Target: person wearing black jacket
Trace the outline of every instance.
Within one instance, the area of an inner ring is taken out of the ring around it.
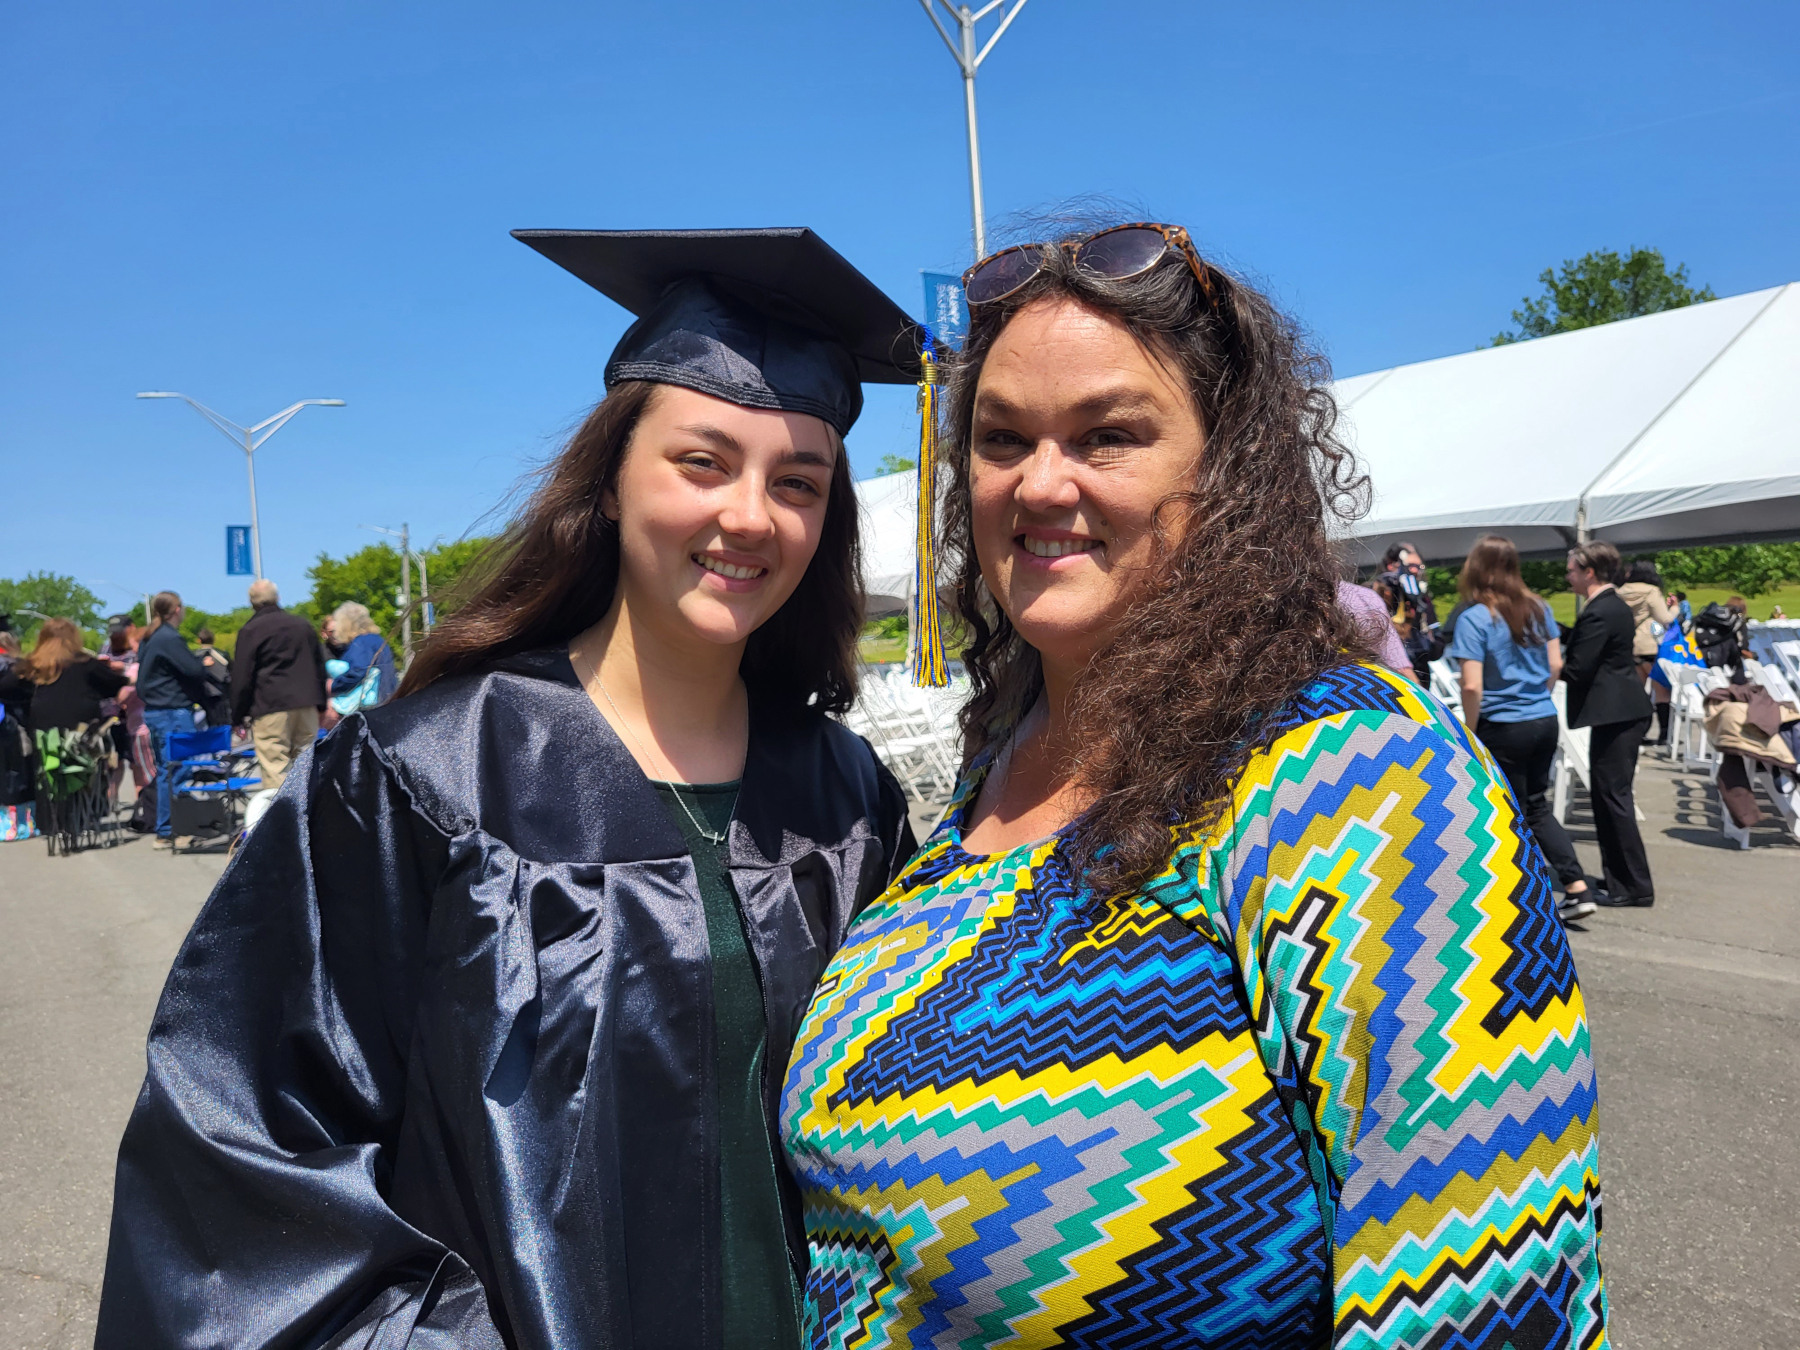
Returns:
[[[238,634],[231,679],[233,724],[251,724],[260,777],[264,790],[280,788],[294,759],[316,739],[324,709],[326,684],[325,659],[316,633],[306,619],[281,609],[275,584],[260,578],[248,588],[254,612]]]
[[[171,820],[172,783],[168,743],[171,735],[194,732],[193,705],[206,697],[206,669],[201,660],[188,646],[178,630],[183,610],[179,595],[164,591],[152,597],[151,625],[140,642],[137,689],[144,706],[144,723],[149,732],[157,769],[157,817],[155,849],[173,848]]]
[[[1598,905],[1614,907],[1648,907],[1654,903],[1653,883],[1636,817],[1632,786],[1639,749],[1655,711],[1637,670],[1633,649],[1635,623],[1630,606],[1614,591],[1620,564],[1618,551],[1604,542],[1589,542],[1569,551],[1567,570],[1570,587],[1585,602],[1571,633],[1561,677],[1568,683],[1568,723],[1571,728],[1590,727],[1590,779],[1597,836],[1601,852],[1605,889],[1593,898]]]

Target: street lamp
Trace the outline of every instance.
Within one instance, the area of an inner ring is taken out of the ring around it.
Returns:
[[[424,610],[425,631],[429,636],[433,621],[426,556],[411,549],[409,525],[404,523],[398,531],[389,528],[363,524],[358,527],[399,539],[402,568],[401,590],[398,598],[402,620],[403,668],[409,668],[412,657],[412,601],[410,583],[409,561],[418,565],[421,581],[421,600]]]
[[[254,471],[254,452],[305,406],[343,407],[346,401],[339,399],[311,399],[301,401],[251,427],[243,427],[218,414],[185,394],[170,392],[151,391],[136,394],[139,399],[179,398],[186,402],[242,449],[246,455],[249,482],[253,559],[257,580],[263,578]]]
[[[976,115],[975,78],[978,69],[1024,6],[1027,0],[1015,0],[985,44],[977,52],[975,28],[979,21],[1004,4],[1007,0],[991,0],[976,11],[966,4],[954,6],[947,0],[919,0],[959,67],[964,81],[975,254],[976,261],[986,256],[985,228]],[[942,3],[959,30],[960,42],[953,40],[936,13],[937,3]]]

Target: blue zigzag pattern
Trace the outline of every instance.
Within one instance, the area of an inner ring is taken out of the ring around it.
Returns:
[[[1230,962],[1218,948],[1196,943],[1190,929],[1160,910],[1132,917],[1112,941],[1095,947],[1091,934],[1111,918],[1112,904],[1084,903],[1055,855],[1034,873],[1034,887],[1019,892],[1012,916],[999,920],[969,956],[952,967],[913,1011],[889,1024],[880,1057],[865,1057],[852,1069],[832,1104],[880,1100],[890,1093],[931,1085],[943,1090],[959,1082],[986,1083],[1010,1071],[1026,1077],[1054,1064],[1078,1067],[1111,1054],[1127,1062],[1159,1044],[1185,1050],[1211,1034],[1236,1032],[1245,1025],[1230,987]]]
[[[1329,1337],[1328,1254],[1309,1172],[1280,1101],[1272,1094],[1257,1104],[1253,1127],[1221,1151],[1222,1167],[1206,1177],[1192,1204],[1156,1227],[1163,1240],[1134,1259],[1129,1276],[1094,1298],[1095,1313],[1062,1329],[1065,1344],[1104,1350],[1192,1347],[1208,1350],[1248,1350],[1325,1344]]]

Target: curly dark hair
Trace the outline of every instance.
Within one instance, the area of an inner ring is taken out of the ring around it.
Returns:
[[[943,535],[946,560],[970,642],[962,655],[974,689],[960,721],[967,760],[1004,739],[1038,697],[1043,683],[1037,652],[1022,639],[983,582],[972,537],[970,468],[974,400],[986,356],[1013,315],[1036,302],[1066,298],[1117,319],[1155,356],[1183,373],[1200,416],[1206,443],[1191,486],[1158,505],[1154,557],[1118,629],[1079,676],[1071,695],[1069,772],[1090,803],[1064,835],[1071,862],[1098,893],[1121,893],[1141,885],[1167,865],[1174,825],[1216,823],[1237,773],[1273,736],[1279,710],[1326,668],[1375,655],[1360,627],[1336,602],[1342,571],[1327,520],[1354,518],[1368,485],[1339,439],[1327,364],[1263,294],[1208,263],[1208,297],[1175,251],[1139,277],[1114,282],[1080,269],[1060,244],[1046,245],[1043,269],[1016,294],[973,310],[968,339],[950,378],[944,453],[953,477]]]

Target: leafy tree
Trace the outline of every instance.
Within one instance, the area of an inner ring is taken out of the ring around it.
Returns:
[[[369,545],[340,559],[321,553],[306,575],[314,587],[310,599],[297,607],[319,624],[340,604],[350,600],[364,604],[381,631],[397,642],[400,629],[399,589],[402,581],[399,549],[384,541]],[[493,541],[486,537],[475,537],[423,550],[434,607],[440,615],[454,606],[456,584],[482,556]],[[420,580],[415,566],[411,583],[415,605],[420,601]]]
[[[1666,551],[1652,556],[1665,582],[1672,588],[1717,587],[1735,591],[1747,598],[1770,592],[1785,583],[1800,581],[1800,543],[1755,544]]]
[[[1718,298],[1710,287],[1690,288],[1685,264],[1669,270],[1659,250],[1633,247],[1625,257],[1611,251],[1593,251],[1576,260],[1565,260],[1560,276],[1548,268],[1538,278],[1544,289],[1539,298],[1524,297],[1521,308],[1511,312],[1517,329],[1496,334],[1490,345],[1498,346],[1672,309]]]
[[[886,476],[911,470],[916,467],[916,461],[889,453],[882,456],[878,465],[878,476]]]
[[[1543,597],[1569,590],[1565,559],[1550,560],[1521,560],[1522,575],[1527,587]]]
[[[94,594],[72,577],[37,571],[17,581],[0,579],[0,613],[13,615],[12,627],[20,634],[22,641],[29,643],[41,620],[28,610],[51,617],[72,619],[83,630],[95,629],[100,621],[100,601]]]

